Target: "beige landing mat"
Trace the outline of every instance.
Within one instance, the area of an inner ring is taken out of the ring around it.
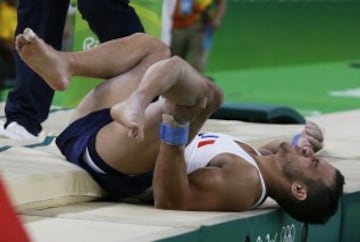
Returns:
[[[58,134],[70,118],[72,110],[59,110],[51,113],[49,118],[44,125],[44,136],[38,140],[23,142],[0,138],[0,172],[6,183],[11,197],[23,219],[26,227],[34,241],[43,242],[61,241],[72,242],[85,241],[89,242],[96,241],[108,242],[117,241],[150,241],[195,230],[199,227],[271,212],[276,206],[272,200],[268,199],[263,209],[239,213],[207,212],[168,211],[155,209],[151,206],[122,203],[108,203],[96,201],[104,194],[100,188],[85,171],[76,166],[66,162],[53,143],[53,136]],[[328,157],[344,174],[346,178],[345,192],[352,192],[360,191],[360,125],[360,110],[352,111],[314,117],[309,120],[317,121],[324,130],[325,136],[325,145],[322,154]],[[302,125],[283,125],[248,123],[237,121],[209,120],[202,131],[224,132],[246,140],[256,146],[271,138],[292,135],[302,130]]]
[[[323,131],[325,137],[324,148],[320,153],[323,155],[340,158],[360,158],[360,152],[359,148],[360,138],[360,110],[353,110],[351,111],[341,112],[311,117],[306,120],[315,122],[320,126]],[[227,133],[237,137],[241,137],[255,145],[259,145],[275,137],[279,137],[296,134],[302,130],[302,125],[286,125],[270,124],[250,123],[238,121],[218,120],[208,120],[203,129],[205,131],[214,131]]]
[[[236,213],[214,212],[202,212],[159,210],[149,206],[131,204],[96,202],[88,203],[76,204],[69,206],[48,209],[39,211],[35,210],[28,210],[23,212],[23,217],[26,227],[36,241],[86,241],[90,242],[101,241],[150,241],[157,240],[195,230],[202,226],[207,226],[237,219],[266,213],[266,210],[259,210],[251,212]],[[56,238],[54,238],[54,234],[61,234]]]

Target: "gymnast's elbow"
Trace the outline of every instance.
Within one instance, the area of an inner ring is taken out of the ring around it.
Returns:
[[[182,199],[178,199],[160,198],[156,198],[155,196],[154,200],[154,204],[155,208],[159,209],[170,210],[187,210],[185,205]]]

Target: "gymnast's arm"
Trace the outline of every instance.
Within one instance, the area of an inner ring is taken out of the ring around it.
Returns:
[[[221,167],[206,167],[197,170],[188,175],[186,172],[184,157],[184,147],[169,145],[162,142],[160,148],[155,167],[153,185],[155,207],[165,209],[184,210],[227,211],[241,211],[251,209],[259,194],[253,192],[253,187],[258,180],[258,172],[250,167],[236,167],[234,162],[224,162],[225,165]],[[243,171],[240,176],[238,171]]]
[[[259,148],[259,152],[264,155],[266,155],[276,153],[280,144],[284,142],[287,142],[292,144],[290,145],[296,146],[294,145],[304,148],[310,148],[315,152],[319,151],[323,146],[323,143],[324,139],[323,134],[319,126],[313,122],[308,121],[305,125],[304,129],[298,134],[294,136],[281,139],[273,140]]]

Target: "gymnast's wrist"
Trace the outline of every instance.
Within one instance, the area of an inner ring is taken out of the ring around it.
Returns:
[[[176,146],[184,146],[186,145],[188,141],[189,131],[189,122],[184,123],[180,123],[172,116],[168,114],[163,114],[162,117],[162,121],[160,125],[160,137],[161,141],[169,145]]]

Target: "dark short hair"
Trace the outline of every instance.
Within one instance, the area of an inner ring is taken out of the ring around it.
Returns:
[[[323,224],[327,222],[329,218],[333,216],[336,212],[338,207],[339,201],[343,193],[344,177],[338,169],[336,169],[335,178],[335,184],[331,185],[331,187],[327,186],[322,180],[316,180],[308,179],[304,181],[307,186],[307,198],[304,200],[299,200],[294,197],[290,197],[277,199],[278,204],[291,216],[297,220],[302,222],[314,224]]]

